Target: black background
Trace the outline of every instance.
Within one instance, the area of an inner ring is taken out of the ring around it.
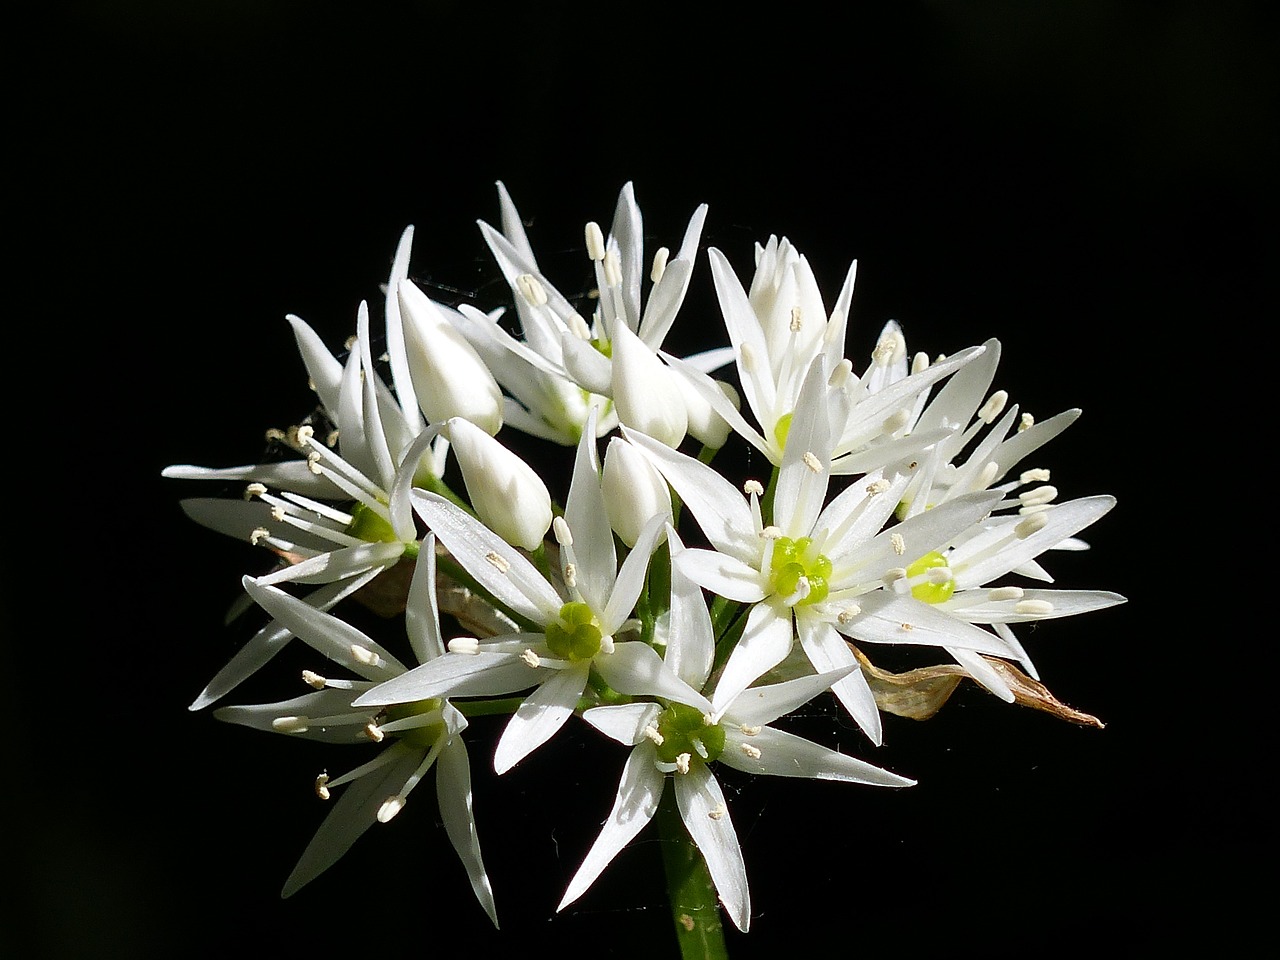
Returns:
[[[955,949],[996,955],[1236,942],[1255,906],[1244,872],[1271,841],[1242,705],[1259,689],[1247,672],[1271,633],[1236,597],[1266,600],[1266,541],[1218,526],[1254,499],[1239,483],[1254,469],[1217,452],[1226,432],[1249,417],[1231,396],[1232,383],[1260,361],[1264,279],[1274,272],[1274,23],[1261,4],[903,3],[820,16],[795,3],[759,12],[550,3],[506,8],[456,3],[264,4],[69,3],[57,19],[9,36],[10,184],[8,509],[13,537],[5,560],[6,860],[22,889],[0,931],[5,955],[119,957],[434,953],[438,945],[499,955],[540,946],[605,957],[667,956],[670,948],[656,845],[645,833],[570,912],[552,912],[610,804],[623,756],[581,725],[501,780],[483,769],[494,726],[475,723],[476,813],[504,929],[489,928],[437,823],[428,787],[392,825],[372,831],[334,870],[286,903],[276,893],[324,812],[309,792],[315,772],[347,763],[322,749],[225,726],[185,707],[243,637],[220,623],[242,573],[262,570],[266,556],[187,523],[176,503],[193,488],[158,476],[167,463],[240,464],[259,456],[264,429],[297,421],[311,401],[284,314],[299,313],[339,350],[363,298],[376,307],[400,230],[416,225],[412,274],[440,295],[491,296],[496,276],[473,221],[497,218],[496,178],[513,192],[545,270],[569,288],[587,283],[581,224],[609,220],[618,188],[632,179],[652,242],[675,246],[696,203],[711,204],[704,237],[748,276],[752,242],[785,233],[807,254],[830,301],[851,258],[860,261],[848,355],[865,358],[885,319],[902,322],[911,349],[948,353],[996,335],[1005,347],[997,384],[1041,418],[1077,405],[1084,417],[1043,453],[1064,496],[1115,493],[1120,506],[1086,534],[1095,550],[1054,564],[1062,585],[1124,592],[1127,606],[1032,630],[1027,644],[1055,694],[1108,722],[1105,731],[1077,728],[965,688],[932,722],[888,719],[885,746],[874,752],[830,713],[803,718],[805,731],[921,781],[908,792],[725,776],[753,887],[753,933],[729,938],[733,957]],[[722,342],[704,256],[678,346]],[[267,700],[295,693],[293,662],[283,658],[253,690]]]

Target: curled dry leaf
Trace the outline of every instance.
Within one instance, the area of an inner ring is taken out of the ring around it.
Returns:
[[[962,680],[970,676],[957,664],[944,664],[916,669],[897,674],[877,668],[857,647],[849,644],[865,673],[880,709],[893,714],[919,720],[929,719],[940,710]],[[984,657],[1013,691],[1016,702],[1075,724],[1102,729],[1105,724],[1096,717],[1075,709],[1061,702],[1041,683],[1029,677],[1012,664],[999,658]]]

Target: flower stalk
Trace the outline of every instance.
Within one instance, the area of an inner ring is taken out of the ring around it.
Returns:
[[[674,788],[663,792],[655,819],[659,834],[662,857],[667,886],[667,899],[681,960],[727,960],[728,955],[723,923],[715,886],[707,867],[705,859],[685,828],[676,801]]]

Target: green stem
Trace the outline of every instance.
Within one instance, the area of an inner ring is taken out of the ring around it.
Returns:
[[[659,831],[671,914],[682,960],[728,960],[723,924],[715,889],[704,859],[682,822],[675,798],[674,783],[663,793],[655,819]]]

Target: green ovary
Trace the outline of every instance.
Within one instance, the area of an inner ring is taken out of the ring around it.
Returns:
[[[603,338],[596,338],[589,341],[590,345],[598,352],[607,358],[612,358],[612,344],[610,340]]]
[[[795,593],[802,577],[808,580],[809,593],[795,605],[808,605],[820,602],[828,596],[832,562],[824,555],[818,552],[811,538],[805,537],[796,539],[781,537],[774,541],[771,565],[771,583],[775,594],[785,597]]]
[[[930,604],[940,603],[950,598],[954,590],[954,580],[950,579],[940,583],[927,579],[911,587],[911,594],[917,599]],[[924,555],[905,568],[909,578],[914,578],[926,573],[930,569],[949,566],[946,557],[937,550]]]
[[[793,413],[788,413],[779,418],[775,425],[773,432],[774,438],[780,448],[785,449],[786,443],[793,420]]]
[[[362,503],[356,503],[351,512],[353,520],[343,532],[366,542],[395,542],[399,540],[390,524],[377,513]]]
[[[663,741],[656,747],[658,759],[667,763],[674,763],[681,754],[688,754],[708,762],[716,760],[723,752],[725,744],[725,732],[719,724],[708,723],[701,710],[682,704],[671,704],[659,716],[655,726]]]
[[[600,651],[602,636],[599,622],[588,605],[581,602],[569,602],[561,608],[559,619],[547,625],[545,633],[549,649],[557,657],[574,662],[592,659]]]
[[[435,719],[421,726],[414,727],[401,731],[392,731],[391,735],[419,749],[429,750],[439,741],[444,732],[444,724],[440,712],[443,700],[433,698],[387,706],[383,712],[383,723],[436,713]]]

